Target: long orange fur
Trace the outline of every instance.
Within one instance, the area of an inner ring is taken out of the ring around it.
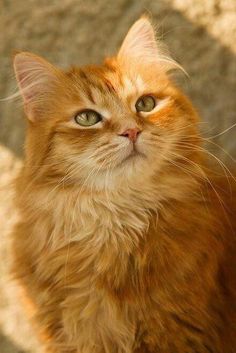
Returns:
[[[106,60],[102,66],[90,66],[63,71],[30,53],[18,53],[13,61],[28,119],[24,166],[18,179],[16,203],[20,219],[13,233],[14,274],[25,289],[26,297],[32,302],[34,313],[33,323],[46,353],[236,353],[236,303],[235,184],[233,176],[222,177],[223,172],[210,164],[199,131],[199,118],[188,99],[182,94],[169,77],[169,71],[176,66],[155,40],[154,32],[148,19],[142,17],[130,30],[117,56]],[[81,128],[74,120],[74,116],[83,109],[92,109],[104,116],[104,121],[90,128]],[[143,95],[156,96],[158,109],[144,114],[135,112],[135,102]],[[129,128],[136,128],[141,131],[134,147],[141,153],[129,158],[133,144],[120,133]]]

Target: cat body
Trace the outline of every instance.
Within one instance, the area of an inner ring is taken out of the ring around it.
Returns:
[[[178,353],[200,352],[233,353],[236,348],[236,298],[235,189],[233,177],[223,178],[215,168],[211,171],[198,129],[199,119],[190,102],[169,79],[167,73],[175,64],[158,51],[152,27],[146,18],[141,18],[130,30],[117,57],[106,61],[103,66],[92,66],[63,72],[32,54],[20,53],[15,56],[15,71],[23,95],[26,113],[29,119],[26,143],[26,161],[16,185],[17,191],[16,204],[19,211],[19,221],[12,236],[13,272],[25,290],[25,294],[30,302],[33,321],[47,353]],[[96,124],[87,126],[90,120]]]

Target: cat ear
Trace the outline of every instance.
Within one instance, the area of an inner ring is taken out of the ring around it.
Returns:
[[[33,121],[37,118],[42,114],[43,107],[46,103],[46,99],[48,98],[56,84],[58,78],[58,74],[59,70],[42,58],[30,53],[26,52],[20,52],[15,55],[14,60],[14,68],[16,77],[21,94],[23,98],[24,105],[25,111],[29,119]]]
[[[155,38],[155,33],[153,28],[150,22],[147,17],[143,17],[136,21],[130,29],[123,42],[119,51],[118,55],[118,59],[134,57],[149,56],[148,57],[157,55],[157,46]]]
[[[158,64],[165,70],[163,71],[168,71],[173,68],[180,67],[174,60],[170,58],[167,48],[163,44],[156,40],[155,31],[150,21],[147,17],[143,17],[136,21],[130,29],[123,42],[117,56],[118,61],[124,64],[128,64],[132,66],[136,64]]]

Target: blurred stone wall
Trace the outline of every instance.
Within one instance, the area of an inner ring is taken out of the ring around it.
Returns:
[[[188,72],[189,78],[177,74],[176,80],[190,97],[202,116],[205,136],[221,135],[212,140],[235,156],[236,148],[235,127],[226,133],[220,134],[226,129],[236,123],[236,93],[236,0],[230,0],[81,0],[0,0],[0,99],[8,96],[17,91],[13,73],[11,57],[14,50],[22,50],[31,51],[62,67],[72,65],[82,65],[86,63],[99,63],[105,55],[115,53],[130,25],[144,12],[149,13],[158,29],[159,35],[168,44],[171,54]],[[23,315],[17,307],[13,294],[15,289],[7,284],[6,267],[6,243],[4,239],[11,224],[11,195],[7,190],[6,185],[14,176],[18,169],[23,150],[24,128],[24,120],[20,101],[0,102],[0,234],[1,238],[0,257],[0,323],[3,334],[9,338],[0,337],[0,353],[18,353],[23,349],[37,351],[35,341],[29,339],[31,336],[29,327],[23,319]]]

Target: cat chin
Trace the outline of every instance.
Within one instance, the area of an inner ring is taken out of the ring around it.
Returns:
[[[125,166],[128,166],[129,168],[129,165],[133,166],[134,164],[139,163],[148,158],[147,157],[144,153],[134,150],[120,162],[119,163],[116,167],[117,168]]]
[[[156,172],[150,165],[150,163],[146,156],[138,153],[134,155],[133,154],[127,157],[117,165],[109,172],[105,171],[102,172],[97,176],[96,181],[92,186],[98,191],[117,191],[126,187],[130,187],[135,188],[136,183],[140,184],[140,179],[143,180],[143,186],[148,183]]]

